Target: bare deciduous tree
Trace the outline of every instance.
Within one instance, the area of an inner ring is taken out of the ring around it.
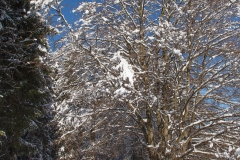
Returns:
[[[87,133],[78,128],[83,126],[90,131],[88,137],[94,134],[94,138],[88,145],[92,150],[92,157],[100,157],[103,152],[105,157],[112,158],[107,152],[114,153],[113,148],[128,147],[125,158],[134,154],[142,154],[141,158],[154,160],[163,159],[182,159],[186,158],[197,159],[202,157],[217,158],[234,158],[238,157],[239,135],[239,85],[239,4],[235,2],[231,3],[226,0],[150,0],[109,0],[101,2],[82,2],[75,11],[80,13],[81,17],[78,22],[79,27],[69,33],[66,45],[55,53],[55,58],[60,70],[56,87],[60,94],[58,103],[59,115],[64,116],[61,120],[60,127],[63,135],[69,134],[69,136],[78,134],[81,138],[85,137],[79,133]],[[66,153],[70,156],[77,152],[85,152],[86,148],[77,148],[70,147],[71,153]],[[65,117],[70,117],[79,121],[77,126],[72,123],[65,125]],[[67,141],[74,141],[78,144],[77,140],[68,137]],[[87,114],[79,113],[85,107]],[[76,107],[78,112],[73,114]],[[71,131],[64,129],[70,127]],[[113,142],[119,142],[119,146]],[[67,147],[65,142],[62,146]],[[134,144],[133,149],[129,146]]]

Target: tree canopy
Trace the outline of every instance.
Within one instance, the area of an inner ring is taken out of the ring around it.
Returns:
[[[239,108],[238,104],[239,94],[239,3],[226,0],[204,0],[200,1],[192,0],[153,0],[149,1],[143,0],[109,0],[98,2],[82,2],[73,12],[79,13],[80,18],[74,23],[74,27],[69,28],[69,34],[58,41],[64,45],[54,53],[55,59],[55,66],[58,70],[55,83],[55,89],[58,94],[56,105],[58,110],[58,117],[61,136],[58,141],[60,146],[61,158],[99,158],[108,159],[120,158],[124,153],[124,158],[138,156],[143,159],[182,159],[187,158],[192,159],[204,157],[215,158],[236,158],[239,142]],[[67,27],[71,26],[63,19],[59,19]],[[82,143],[75,143],[78,139]]]

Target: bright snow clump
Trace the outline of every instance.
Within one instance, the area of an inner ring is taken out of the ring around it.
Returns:
[[[131,86],[133,86],[134,80],[134,70],[133,70],[131,65],[127,62],[127,60],[123,58],[120,54],[120,52],[117,52],[115,56],[114,55],[114,59],[119,59],[120,61],[120,62],[115,68],[115,69],[119,69],[121,70],[121,74],[119,75],[124,79],[122,80],[126,80],[128,79],[130,83]]]
[[[238,148],[235,150],[235,154],[236,158],[240,158],[240,148]]]

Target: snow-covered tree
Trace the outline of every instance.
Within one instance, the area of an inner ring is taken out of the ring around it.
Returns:
[[[51,96],[51,85],[49,75],[49,68],[46,64],[47,43],[46,36],[47,32],[48,32],[43,20],[39,14],[37,6],[31,0],[0,0],[0,130],[1,134],[0,153],[0,159],[29,159],[34,157],[40,159],[51,159],[53,148],[53,133],[50,125],[48,122],[52,119]]]
[[[239,147],[239,62],[239,37],[240,33],[239,16],[239,3],[226,0],[130,0],[108,0],[100,2],[83,2],[73,11],[79,13],[80,19],[74,24],[79,26],[70,30],[69,35],[61,40],[66,44],[54,54],[57,70],[55,88],[58,93],[56,104],[61,135],[59,139],[61,158],[72,159],[89,157],[101,159],[133,156],[135,152],[140,158],[153,160],[164,159],[197,159],[202,157],[217,158],[237,158]]]

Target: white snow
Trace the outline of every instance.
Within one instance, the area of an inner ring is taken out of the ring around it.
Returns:
[[[123,95],[125,93],[130,92],[126,90],[126,89],[122,87],[118,89],[114,92],[114,94],[119,95]]]
[[[114,55],[114,59],[119,59],[120,61],[120,63],[114,68],[116,69],[120,69],[121,71],[120,77],[124,78],[123,79],[123,80],[127,80],[128,79],[131,86],[133,86],[134,80],[134,70],[132,68],[131,64],[129,64],[127,60],[123,58],[120,54],[120,52],[117,52],[115,56]]]
[[[46,6],[52,2],[54,1],[52,0],[31,0],[30,3],[31,4],[33,4],[37,6],[38,7],[44,8]],[[32,12],[27,12],[30,13]]]
[[[238,148],[234,151],[236,152],[234,153],[237,158],[240,158],[240,148]]]
[[[60,151],[65,151],[65,147],[63,145],[60,149]]]
[[[156,40],[155,39],[155,37],[151,36],[147,37],[152,41]]]
[[[54,0],[31,0],[30,3],[31,4],[43,4],[41,3],[47,4],[53,1]]]
[[[104,17],[101,18],[105,21],[108,21],[108,19]]]
[[[120,2],[119,0],[115,0],[114,3],[116,4]]]
[[[210,146],[208,147],[212,148],[213,146],[213,142],[212,141],[208,142],[210,143]]]
[[[177,49],[173,49],[173,52],[181,58],[182,58],[182,56],[181,51]]]
[[[41,45],[38,45],[38,49],[43,52],[47,52],[47,48]]]
[[[92,13],[96,12],[96,8],[94,8],[98,5],[97,4],[96,2],[84,2],[80,4],[77,9],[73,9],[72,11],[73,13],[78,12],[83,12],[84,11],[87,15],[89,12]],[[86,11],[87,9],[87,13]]]

